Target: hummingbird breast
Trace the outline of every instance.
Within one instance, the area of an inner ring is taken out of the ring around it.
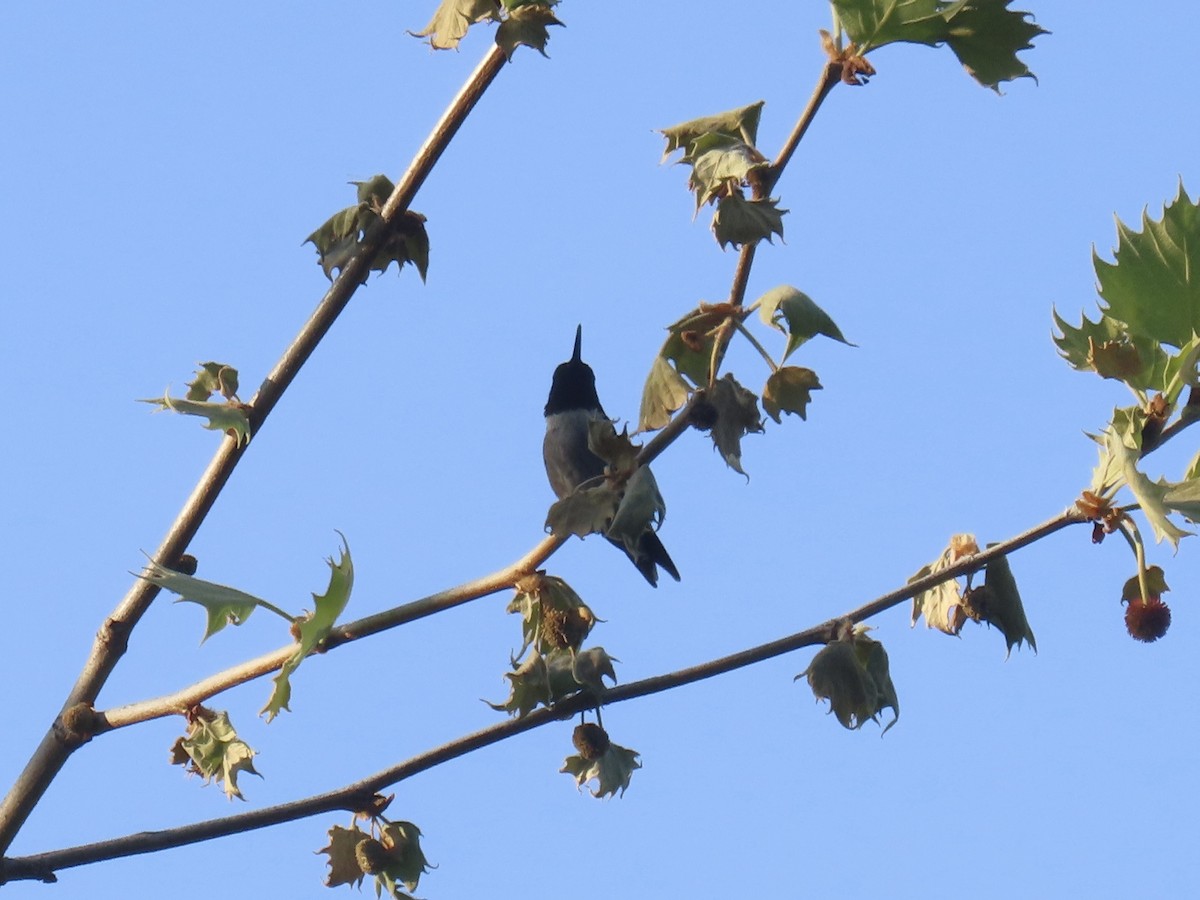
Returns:
[[[548,479],[557,497],[562,498],[583,482],[603,474],[605,463],[588,448],[588,423],[593,420],[603,418],[599,411],[591,412],[580,408],[546,415],[546,432],[543,445],[543,456]]]

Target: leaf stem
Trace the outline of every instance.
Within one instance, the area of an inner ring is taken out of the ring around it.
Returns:
[[[745,328],[741,321],[735,320],[735,327],[751,344],[760,354],[768,364],[773,373],[779,371],[779,367],[775,362],[768,352],[749,330]]]

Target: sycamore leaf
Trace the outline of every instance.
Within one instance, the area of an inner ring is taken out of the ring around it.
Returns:
[[[1159,597],[1170,590],[1165,580],[1165,574],[1160,566],[1149,566],[1145,572],[1147,591],[1152,597]],[[1123,586],[1121,599],[1126,602],[1143,599],[1141,589],[1139,576],[1135,575],[1126,581]]]
[[[889,0],[831,0],[842,26],[861,54],[893,42],[903,41],[934,45],[945,40],[946,25],[940,13],[947,4],[934,0]]]
[[[269,723],[283,710],[289,709],[291,689],[290,676],[304,660],[330,632],[337,618],[344,610],[349,600],[353,585],[354,571],[349,549],[343,536],[343,544],[339,560],[335,563],[332,558],[325,560],[331,569],[329,585],[323,595],[313,594],[314,610],[297,620],[294,627],[297,634],[297,647],[274,678],[272,693],[259,715],[265,714]]]
[[[641,767],[637,752],[610,742],[607,749],[596,759],[587,759],[578,754],[569,756],[565,759],[563,767],[558,771],[571,775],[575,780],[578,789],[582,790],[583,786],[593,779],[597,784],[591,792],[594,797],[601,798],[614,795],[623,795],[630,782],[633,771]]]
[[[504,712],[516,718],[523,718],[540,705],[551,705],[551,696],[548,665],[545,656],[533,649],[522,663],[504,676],[509,682],[510,695],[503,703],[493,703],[486,701],[494,710]]]
[[[1032,40],[1046,31],[1031,21],[1031,13],[1008,10],[1011,0],[873,0],[831,0],[843,27],[856,46],[859,56],[892,42],[910,42],[932,46],[947,44],[972,77],[985,86],[998,90],[999,83],[1033,75],[1016,54],[1032,47]]]
[[[673,363],[678,373],[686,377],[696,386],[707,385],[715,342],[719,328],[732,316],[739,314],[744,315],[744,311],[727,303],[710,304],[702,303],[668,327],[668,337],[660,351],[660,356]]]
[[[552,504],[548,511],[545,526],[550,533],[559,536],[573,535],[583,537],[593,533],[604,531],[616,513],[620,500],[620,495],[611,485],[606,483],[590,487],[578,486],[571,493]]]
[[[1119,432],[1116,426],[1110,426],[1105,435],[1105,447],[1112,456],[1129,488],[1154,531],[1157,543],[1166,538],[1177,551],[1179,539],[1193,533],[1179,528],[1169,519],[1169,509],[1165,499],[1172,486],[1163,481],[1153,482],[1137,468],[1140,445],[1130,446],[1130,440]]]
[[[1062,335],[1053,337],[1060,354],[1075,370],[1096,372],[1102,377],[1122,381],[1135,391],[1165,388],[1170,357],[1155,340],[1131,335],[1123,324],[1103,314],[1096,323],[1083,316],[1079,329],[1069,325],[1055,311],[1053,315],[1056,327]]]
[[[379,862],[383,865],[375,875],[377,882],[392,896],[399,896],[396,885],[401,884],[410,892],[417,889],[421,875],[431,870],[420,845],[421,830],[413,823],[404,821],[387,822],[381,830],[380,841],[384,851]]]
[[[878,721],[878,715],[885,707],[894,710],[893,720],[884,728],[884,734],[899,718],[898,700],[889,672],[887,655],[881,644],[866,636],[865,627],[859,625],[844,639],[832,641],[815,655],[808,668],[794,679],[806,678],[817,700],[830,700],[830,710],[844,727],[851,730],[858,729],[868,720]]]
[[[459,43],[471,25],[486,21],[500,21],[500,7],[496,0],[442,0],[429,23],[422,32],[408,32],[417,38],[428,37],[430,45],[435,49],[457,49]]]
[[[201,368],[197,371],[195,380],[187,384],[189,389],[185,399],[192,401],[207,401],[213,393],[219,393],[228,400],[236,400],[238,385],[238,374],[235,368],[219,362],[200,363]]]
[[[764,101],[759,101],[753,104],[714,115],[691,120],[660,131],[667,143],[663,158],[663,162],[676,150],[682,149],[687,153],[694,142],[706,135],[720,135],[740,141],[749,146],[755,146],[757,130]]]
[[[1036,652],[1036,640],[1027,619],[1017,586],[1006,557],[998,557],[987,564],[984,585],[968,593],[966,612],[973,620],[987,623],[996,627],[1004,635],[1007,646],[1006,658],[1014,645],[1019,647],[1024,640]]]
[[[548,27],[552,25],[563,26],[562,22],[555,17],[548,6],[528,2],[513,10],[507,19],[499,25],[495,38],[496,42],[504,52],[510,63],[517,46],[524,45],[533,48],[545,57],[545,47],[550,37]]]
[[[689,184],[696,195],[696,209],[718,198],[734,194],[748,179],[754,170],[763,168],[767,161],[755,147],[745,141],[724,134],[710,133],[698,137],[690,143],[681,162],[693,166]]]
[[[227,799],[244,799],[236,781],[241,772],[258,775],[251,762],[256,753],[245,742],[240,740],[226,712],[217,713],[198,706],[188,713],[188,733],[176,741],[172,749],[171,762],[187,766],[188,771],[201,775],[205,785],[215,781],[223,784]]]
[[[1169,484],[1163,498],[1164,504],[1170,509],[1181,514],[1191,522],[1200,524],[1200,481],[1192,478],[1179,483]]]
[[[548,659],[550,670],[550,678],[555,701],[576,692],[579,688],[586,689],[596,695],[602,694],[606,687],[602,679],[607,678],[616,683],[617,678],[613,664],[617,660],[609,655],[602,647],[594,647],[575,653],[563,650],[554,651]],[[574,684],[568,684],[564,678],[559,685],[558,672],[567,671]]]
[[[617,509],[605,532],[606,537],[615,542],[619,542],[636,558],[639,552],[639,547],[647,529],[652,527],[657,529],[665,517],[666,507],[651,470],[647,465],[636,469],[627,482]]]
[[[630,472],[637,468],[636,458],[641,447],[633,444],[629,437],[627,428],[618,433],[610,420],[599,418],[588,421],[588,446],[590,451],[606,463],[608,474]]]
[[[923,614],[928,627],[937,629],[947,634],[958,635],[966,619],[961,590],[956,579],[949,579],[914,596],[911,621],[913,626]],[[948,545],[934,562],[925,566],[909,579],[909,583],[949,568],[961,559],[980,552],[974,536],[970,534],[957,534],[952,536]]]
[[[811,400],[811,391],[822,389],[816,373],[806,367],[788,367],[777,368],[769,377],[764,387],[762,396],[763,408],[777,424],[781,422],[781,413],[796,414],[805,421],[807,405]]]
[[[312,243],[318,252],[318,261],[327,277],[332,280],[334,270],[341,270],[359,253],[362,243],[368,240],[379,243],[367,271],[385,272],[393,261],[401,268],[408,262],[416,267],[423,282],[426,278],[429,259],[429,239],[425,227],[426,217],[408,209],[394,217],[390,224],[384,221],[380,212],[394,189],[393,183],[385,175],[377,175],[363,182],[351,182],[357,189],[357,205],[339,211],[305,239],[305,243]]]
[[[1104,314],[1125,324],[1131,334],[1182,348],[1200,331],[1200,208],[1188,199],[1181,181],[1176,198],[1164,208],[1161,220],[1154,221],[1143,211],[1141,232],[1135,232],[1117,219],[1118,241],[1113,263],[1107,263],[1094,253],[1094,262],[1101,296],[1107,305]]]
[[[241,625],[257,607],[264,603],[261,599],[230,587],[199,579],[170,569],[150,560],[144,573],[137,576],[179,595],[179,602],[185,601],[197,603],[206,609],[207,623],[202,642],[228,625]]]
[[[172,398],[167,390],[161,398],[143,399],[137,401],[156,405],[160,410],[169,410],[180,414],[198,416],[208,420],[204,427],[210,430],[222,431],[233,436],[239,446],[249,443],[251,435],[247,407],[242,404],[233,402],[220,403],[196,401],[182,398]]]
[[[746,200],[739,192],[721,198],[714,214],[711,227],[719,246],[723,249],[729,244],[738,247],[748,244],[753,244],[765,239],[770,243],[773,234],[783,237],[782,217],[789,211],[779,208],[777,199]]]
[[[657,430],[664,427],[670,422],[672,414],[686,404],[690,391],[689,385],[664,356],[658,355],[654,360],[649,374],[644,385],[639,413],[638,432]]]
[[[717,380],[706,396],[716,415],[716,420],[710,432],[715,447],[729,466],[741,474],[746,474],[741,465],[741,438],[748,433],[761,433],[763,428],[758,408],[758,398],[735,380],[731,373]]]
[[[560,578],[536,572],[518,581],[516,587],[516,594],[505,610],[509,613],[519,613],[522,617],[523,645],[515,656],[521,656],[533,645],[539,653],[547,653],[555,649],[572,648],[578,650],[597,620],[593,612],[567,583]]]
[[[329,845],[316,852],[327,854],[329,869],[325,882],[326,887],[336,887],[342,885],[360,885],[364,877],[364,872],[357,859],[356,850],[359,844],[372,838],[371,834],[360,829],[356,825],[350,828],[335,825],[328,831]]]
[[[1017,57],[1018,53],[1032,48],[1033,39],[1048,32],[1031,21],[1032,13],[1006,9],[1013,0],[968,0],[968,2],[952,4],[947,14],[948,29],[946,42],[970,75],[981,84],[999,92],[999,84],[1023,77],[1036,78],[1026,65]]]
[[[828,314],[807,295],[791,286],[781,285],[766,292],[757,301],[760,317],[763,322],[788,335],[788,342],[783,356],[784,360],[801,345],[818,334],[823,335],[850,346],[856,346],[847,340]]]

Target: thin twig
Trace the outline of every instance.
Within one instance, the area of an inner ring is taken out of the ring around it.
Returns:
[[[521,577],[531,573],[565,542],[567,538],[550,536],[544,539],[528,553],[513,563],[489,575],[367,617],[337,626],[315,652],[322,653],[398,626],[512,587]],[[97,734],[145,721],[181,713],[195,705],[204,702],[219,693],[278,670],[295,652],[296,644],[292,643],[218,673],[171,694],[137,702],[97,713]]]
[[[381,229],[377,237],[365,239],[359,252],[339,274],[304,327],[283,354],[250,403],[250,422],[256,435],[269,414],[370,271],[369,264],[385,231]],[[381,214],[388,221],[409,205],[446,146],[504,64],[505,56],[498,46],[493,46],[456,96],[396,186]],[[63,710],[80,703],[93,704],[127,645],[129,635],[158,593],[157,587],[139,578],[99,629],[89,657],[63,705]],[[71,753],[81,744],[78,739],[61,728],[61,712],[0,804],[0,852],[6,850]],[[199,529],[247,448],[226,436],[152,558],[161,564],[170,565],[179,558]]]
[[[115,858],[158,851],[258,829],[338,810],[354,810],[367,805],[370,797],[410,777],[474,751],[556,721],[563,720],[597,704],[610,705],[655,694],[704,680],[806,647],[830,642],[842,621],[861,622],[943,582],[980,569],[993,560],[1012,553],[1069,526],[1087,521],[1082,513],[1073,508],[1029,530],[960,561],[953,566],[911,582],[844,615],[786,637],[695,666],[607,689],[599,699],[588,693],[575,695],[547,708],[475,732],[446,743],[379,772],[367,778],[332,791],[264,809],[154,832],[143,832],[100,842],[4,860],[0,866],[0,882],[32,879],[53,880],[55,871]]]

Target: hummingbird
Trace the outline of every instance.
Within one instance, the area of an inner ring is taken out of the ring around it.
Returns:
[[[557,497],[562,499],[584,482],[603,475],[606,463],[591,451],[588,445],[589,421],[611,422],[601,406],[596,389],[594,372],[581,358],[581,325],[576,333],[572,358],[556,367],[545,409],[546,431],[543,446],[543,456],[549,482]],[[622,541],[608,537],[609,541],[624,552],[651,586],[657,587],[659,566],[678,582],[680,577],[675,565],[652,527],[648,524],[632,550]]]

